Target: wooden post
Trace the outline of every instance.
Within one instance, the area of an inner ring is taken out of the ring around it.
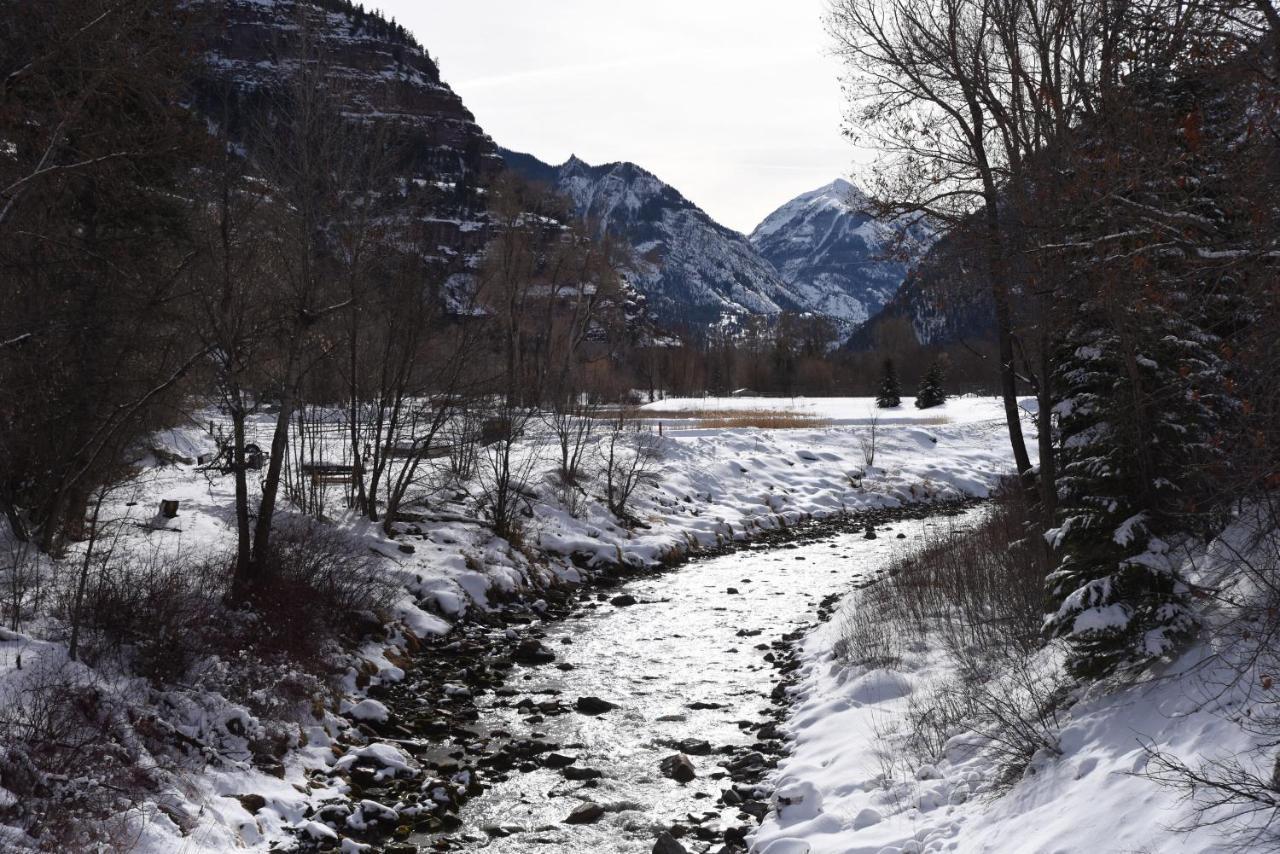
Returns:
[[[175,499],[165,499],[160,501],[160,512],[163,517],[169,519],[175,518],[178,515],[179,501]]]

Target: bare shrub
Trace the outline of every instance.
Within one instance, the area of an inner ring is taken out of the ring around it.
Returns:
[[[379,618],[392,603],[398,588],[378,570],[375,556],[355,549],[338,530],[324,524],[302,521],[277,533],[271,574],[253,593],[251,619],[253,626],[244,639],[247,645],[266,654],[280,654],[301,663],[320,663],[327,646],[340,639],[355,640],[363,628],[380,623]]]
[[[608,433],[602,437],[596,449],[600,462],[607,506],[616,517],[625,520],[630,518],[628,510],[631,498],[638,487],[654,478],[661,459],[660,439],[653,433],[640,429],[640,425],[624,410],[620,410]]]
[[[231,591],[230,556],[219,555],[198,560],[159,550],[119,557],[107,552],[97,565],[81,606],[83,659],[97,666],[109,663],[162,685],[183,679],[193,664],[208,656],[235,656],[246,650],[266,660],[278,660],[325,671],[333,645],[376,622],[373,615],[390,606],[395,587],[376,569],[374,556],[354,550],[340,532],[324,524],[302,520],[279,530],[269,575],[260,582],[242,607],[227,605]],[[60,612],[68,612],[72,598],[69,591]]]
[[[1280,756],[1272,757],[1262,752],[1250,758],[1233,756],[1190,764],[1175,755],[1149,744],[1144,746],[1148,760],[1141,775],[1178,791],[1192,809],[1189,818],[1177,829],[1184,832],[1207,826],[1223,827],[1239,851],[1272,850],[1280,843]]]
[[[95,682],[86,670],[73,664],[41,662],[30,668],[21,683],[0,708],[0,785],[17,795],[17,803],[0,809],[0,821],[17,827],[33,838],[39,851],[124,850],[126,828],[122,814],[159,786],[158,771],[141,760],[138,743],[129,727],[125,708],[106,687]]]
[[[539,459],[537,442],[521,440],[531,439],[532,416],[529,411],[504,406],[499,416],[490,420],[490,424],[501,425],[492,441],[488,442],[480,453],[478,479],[482,492],[481,503],[488,508],[495,533],[500,537],[514,541],[519,541],[522,509],[531,513],[528,502],[530,494],[529,483]]]
[[[845,610],[842,620],[841,635],[834,647],[835,656],[847,664],[874,667],[895,667],[901,663],[904,650],[903,632],[898,614],[894,614],[895,602],[885,584],[873,584],[854,594],[852,606]]]
[[[1208,645],[1214,650],[1190,676],[1206,708],[1229,710],[1232,722],[1256,738],[1258,746],[1247,753],[1225,753],[1191,761],[1151,743],[1144,746],[1149,759],[1140,774],[1177,792],[1192,810],[1179,829],[1186,830],[1210,826],[1219,828],[1228,842],[1239,850],[1269,849],[1280,843],[1280,719],[1280,710],[1275,701],[1275,687],[1280,668],[1280,507],[1274,493],[1267,493],[1242,509],[1234,528],[1212,544],[1198,592],[1212,601],[1204,634]]]
[[[229,592],[229,574],[225,560],[198,562],[158,550],[121,556],[109,551],[93,562],[78,610],[76,606],[76,583],[68,584],[58,613],[70,624],[77,609],[81,626],[80,651],[82,659],[98,667],[111,662],[119,668],[161,683],[181,677],[193,661],[208,650],[208,636],[223,614],[222,598]]]
[[[951,663],[955,675],[915,694],[907,701],[906,726],[894,747],[924,762],[937,759],[955,736],[962,735],[998,768],[992,791],[1009,786],[1040,757],[1058,753],[1059,711],[1065,705],[1069,684],[1053,659],[1044,652],[1040,635],[1042,586],[1050,555],[1032,533],[1032,513],[1020,489],[1000,491],[978,524],[963,529],[954,525],[928,536],[922,548],[897,559],[884,579],[858,591],[846,613],[836,653],[846,663],[874,667],[898,667],[910,648],[940,647]]]

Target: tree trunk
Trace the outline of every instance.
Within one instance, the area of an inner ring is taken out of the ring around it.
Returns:
[[[251,539],[247,475],[245,453],[245,414],[240,393],[238,389],[234,394],[237,399],[237,405],[233,407],[231,414],[233,427],[232,465],[235,489],[235,509],[237,540],[236,564],[233,577],[237,589],[243,587],[249,580],[251,569]]]
[[[1012,328],[1012,314],[1010,305],[1008,284],[1004,276],[1002,255],[1003,251],[996,195],[993,187],[986,201],[988,239],[986,247],[999,349],[1001,390],[1008,429],[1016,467],[1020,476],[1026,478],[1031,467],[1022,428],[1017,400],[1017,386]]]
[[[294,408],[294,390],[288,387],[282,395],[281,404],[273,436],[267,473],[263,485],[258,515],[254,532],[250,576],[253,583],[261,582],[269,572],[271,528],[285,456],[287,452],[289,427]]]

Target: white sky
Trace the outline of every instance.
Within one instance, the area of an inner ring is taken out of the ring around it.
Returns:
[[[844,112],[836,61],[828,55],[829,42],[821,22],[826,0],[365,0],[408,28],[440,63],[443,76],[498,144],[559,165],[573,153],[593,164],[623,160],[634,161],[671,184],[725,225],[747,232],[775,208],[799,194],[849,174],[856,151],[839,133]]]

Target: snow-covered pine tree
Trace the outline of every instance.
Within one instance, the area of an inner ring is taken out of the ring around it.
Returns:
[[[936,407],[945,403],[947,396],[944,388],[945,372],[940,359],[935,359],[931,364],[919,385],[915,402],[915,406],[920,409],[924,409]]]
[[[1116,138],[1095,140],[1097,156],[1082,155],[1096,173],[1085,177],[1097,195],[1128,187],[1127,196],[1087,207],[1073,244],[1098,248],[1075,262],[1079,309],[1057,348],[1054,376],[1060,447],[1057,527],[1048,534],[1061,559],[1047,583],[1056,610],[1046,620],[1046,631],[1071,642],[1070,670],[1079,677],[1100,677],[1124,663],[1145,661],[1168,654],[1197,624],[1173,549],[1182,540],[1213,526],[1215,492],[1213,480],[1222,457],[1219,422],[1232,405],[1216,327],[1227,297],[1218,274],[1203,264],[1198,246],[1166,243],[1146,235],[1147,223],[1195,223],[1185,231],[1212,245],[1224,238],[1223,200],[1216,197],[1212,167],[1198,161],[1193,135],[1184,130],[1199,111],[1198,99],[1174,83],[1159,79],[1134,94],[1135,105],[1149,120],[1126,123]],[[1161,126],[1187,146],[1183,150],[1151,133]]]
[[[877,406],[881,408],[891,408],[901,406],[901,389],[895,366],[892,359],[886,359],[883,364],[882,376],[877,397]]]

